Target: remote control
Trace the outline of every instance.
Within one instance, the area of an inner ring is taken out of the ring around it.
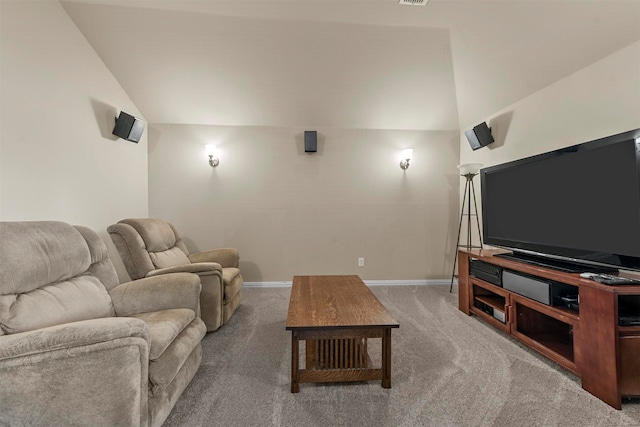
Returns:
[[[624,284],[631,285],[635,284],[640,285],[640,280],[634,279],[602,273],[581,273],[580,276],[603,284],[610,285],[617,285]]]
[[[640,281],[632,279],[621,277],[608,278],[604,277],[595,277],[591,279],[599,283],[610,285],[627,285],[640,284]]]

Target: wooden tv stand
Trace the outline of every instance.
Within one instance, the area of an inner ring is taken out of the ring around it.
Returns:
[[[459,309],[467,315],[476,315],[495,327],[509,334],[581,378],[583,388],[616,409],[621,409],[622,397],[636,397],[640,395],[640,326],[618,326],[618,307],[632,307],[637,310],[640,299],[640,286],[630,285],[608,286],[580,277],[578,273],[568,273],[493,256],[505,250],[472,250],[459,250]],[[580,300],[578,309],[546,305],[480,279],[469,273],[470,259],[477,259],[513,271],[574,286]]]

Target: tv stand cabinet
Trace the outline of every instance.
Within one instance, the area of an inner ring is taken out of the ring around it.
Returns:
[[[624,307],[640,311],[640,286],[608,286],[580,277],[578,273],[568,273],[494,256],[507,251],[486,249],[478,250],[459,250],[458,256],[459,310],[468,315],[475,315],[527,345],[581,378],[583,388],[616,409],[621,409],[622,397],[636,397],[640,395],[640,326],[619,326],[619,308]],[[546,305],[487,282],[469,273],[470,259],[477,259],[509,270],[574,286],[580,300],[578,309]]]

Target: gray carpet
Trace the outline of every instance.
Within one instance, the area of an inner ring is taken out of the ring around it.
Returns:
[[[640,426],[640,401],[626,400],[621,411],[613,409],[581,388],[579,379],[473,316],[468,317],[457,310],[457,293],[448,293],[448,286],[376,286],[371,289],[402,326],[392,331],[392,389],[383,389],[379,382],[331,384],[301,384],[299,394],[290,394],[290,332],[284,331],[290,288],[245,288],[243,303],[229,323],[203,340],[203,362],[196,376],[177,403],[164,426],[472,426]],[[370,340],[370,350],[376,359],[379,340]]]

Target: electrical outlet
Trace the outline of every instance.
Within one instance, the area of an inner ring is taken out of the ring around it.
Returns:
[[[364,258],[358,258],[358,265],[359,267],[363,267],[364,265]]]

